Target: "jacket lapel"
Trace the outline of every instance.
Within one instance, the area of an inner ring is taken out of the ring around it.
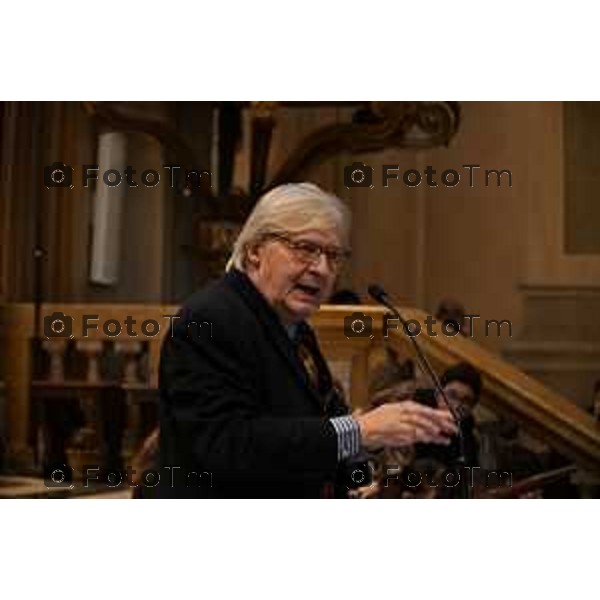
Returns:
[[[296,353],[294,344],[274,310],[246,275],[240,271],[233,269],[225,275],[226,282],[238,292],[260,322],[265,335],[270,339],[277,350],[298,381],[303,385],[311,399],[322,411],[323,407],[323,402],[317,390],[311,382]]]

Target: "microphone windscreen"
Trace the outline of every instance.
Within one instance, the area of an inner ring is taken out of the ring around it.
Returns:
[[[382,302],[386,300],[387,294],[381,286],[377,284],[373,284],[368,286],[368,294],[378,302]]]

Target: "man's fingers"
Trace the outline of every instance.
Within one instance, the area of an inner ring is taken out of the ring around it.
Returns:
[[[457,425],[451,413],[445,409],[443,410],[438,409],[433,412],[437,413],[432,417],[442,429],[444,432],[451,434],[457,434]]]
[[[361,432],[370,448],[377,445],[402,447],[409,446],[419,442],[449,444],[449,437],[458,431],[450,413],[445,410],[435,409],[421,405],[410,400],[400,403],[384,405],[362,414],[355,415],[360,422]]]
[[[443,434],[443,428],[437,423],[433,420],[425,416],[423,416],[417,413],[413,413],[408,416],[408,421],[419,429],[419,434],[425,434],[431,436],[437,436]]]
[[[408,419],[398,426],[390,441],[391,444],[399,447],[407,446],[411,446],[416,443],[431,443],[439,439],[445,438],[437,429],[431,427],[431,424],[417,420]]]
[[[411,406],[409,406],[403,418],[413,426],[412,434],[413,442],[436,443],[449,443],[449,436],[456,434],[456,426],[449,412],[426,407],[415,403]]]
[[[407,402],[408,408],[412,414],[417,414],[435,423],[440,429],[449,434],[455,434],[457,431],[457,427],[452,415],[448,410],[442,409],[435,409],[412,402]]]

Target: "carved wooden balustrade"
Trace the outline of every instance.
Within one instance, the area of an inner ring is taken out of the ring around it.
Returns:
[[[82,464],[103,466],[107,460],[118,463],[118,453],[124,465],[156,421],[157,369],[161,341],[171,322],[167,315],[175,315],[176,308],[144,305],[119,305],[47,304],[42,306],[40,336],[36,340],[33,328],[33,306],[28,304],[13,304],[3,308],[0,314],[3,353],[1,357],[3,377],[6,385],[6,414],[9,463],[17,470],[30,470],[33,462],[39,465],[62,453],[55,437],[67,438],[66,458],[76,471]]]

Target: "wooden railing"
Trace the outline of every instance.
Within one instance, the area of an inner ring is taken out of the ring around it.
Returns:
[[[415,319],[422,325],[422,331],[417,340],[435,368],[439,371],[459,361],[467,361],[481,372],[484,382],[482,403],[498,414],[514,419],[527,430],[582,467],[594,471],[600,471],[600,427],[594,419],[569,400],[545,386],[519,369],[465,336],[459,335],[450,338],[438,331],[435,337],[427,335],[425,323],[426,313],[413,308],[402,308],[403,315],[406,320]],[[337,348],[343,346],[345,354],[354,356],[353,360],[361,366],[361,375],[369,361],[369,355],[384,343],[383,330],[384,309],[373,307],[357,306],[327,307],[315,317],[314,324],[333,355],[338,352]],[[356,311],[364,313],[372,319],[373,338],[358,338],[348,339],[344,334],[344,317]],[[411,342],[400,329],[389,329],[387,341],[402,355],[412,355]],[[362,403],[364,398],[364,385],[361,385],[358,403]]]
[[[32,445],[36,443],[31,431],[40,400],[48,403],[79,399],[90,426],[86,432],[90,441],[80,441],[78,447],[87,462],[93,464],[98,460],[97,451],[100,441],[97,434],[98,403],[108,390],[120,390],[128,400],[129,430],[126,435],[129,442],[127,450],[130,454],[139,440],[132,433],[138,426],[138,399],[156,395],[160,346],[163,337],[170,329],[168,315],[175,315],[178,308],[171,306],[117,304],[46,304],[41,308],[39,339],[35,339],[33,306],[29,304],[12,304],[0,308],[0,372],[5,383],[8,463],[18,470],[30,470],[33,460]],[[54,333],[47,330],[58,313],[65,314],[64,324],[56,321]],[[127,334],[127,317],[136,321],[128,326],[136,337]],[[119,336],[113,336],[117,324],[122,328]],[[90,326],[85,331],[83,325],[87,322]],[[67,329],[56,335],[64,325]]]
[[[14,463],[29,463],[31,454],[29,434],[31,389],[72,388],[90,391],[106,385],[116,385],[130,392],[156,390],[160,349],[163,336],[170,333],[168,316],[176,314],[178,308],[170,305],[98,304],[47,304],[42,307],[41,321],[57,312],[65,313],[73,319],[72,338],[44,338],[41,344],[42,360],[35,359],[32,348],[33,328],[33,307],[29,304],[13,304],[0,308],[0,366],[5,384],[8,454]],[[483,403],[497,413],[512,418],[583,468],[600,471],[600,429],[593,419],[574,404],[468,338],[462,336],[448,337],[439,332],[436,337],[428,336],[424,325],[418,340],[436,369],[440,370],[459,361],[468,361],[482,373],[484,381]],[[389,344],[402,356],[412,356],[412,345],[400,329],[391,329],[386,339],[383,332],[384,309],[367,306],[324,306],[312,320],[324,352],[336,374],[348,391],[350,403],[355,407],[367,405],[370,376],[385,344]],[[347,338],[344,329],[344,319],[356,311],[372,319],[372,336]],[[103,357],[108,350],[118,357],[118,368],[107,377],[102,367]],[[416,309],[404,308],[404,317],[425,323],[426,314]],[[103,325],[112,320],[121,325],[122,332],[117,338],[109,335],[115,328],[103,332]],[[89,329],[86,336],[81,334],[85,315],[97,315],[98,319],[89,321],[99,327]],[[137,321],[131,327],[138,337],[129,337],[126,332],[127,316]],[[151,321],[159,324],[161,330],[153,335],[155,327]],[[142,331],[142,323],[146,321],[146,336]],[[38,363],[34,373],[34,362]]]

